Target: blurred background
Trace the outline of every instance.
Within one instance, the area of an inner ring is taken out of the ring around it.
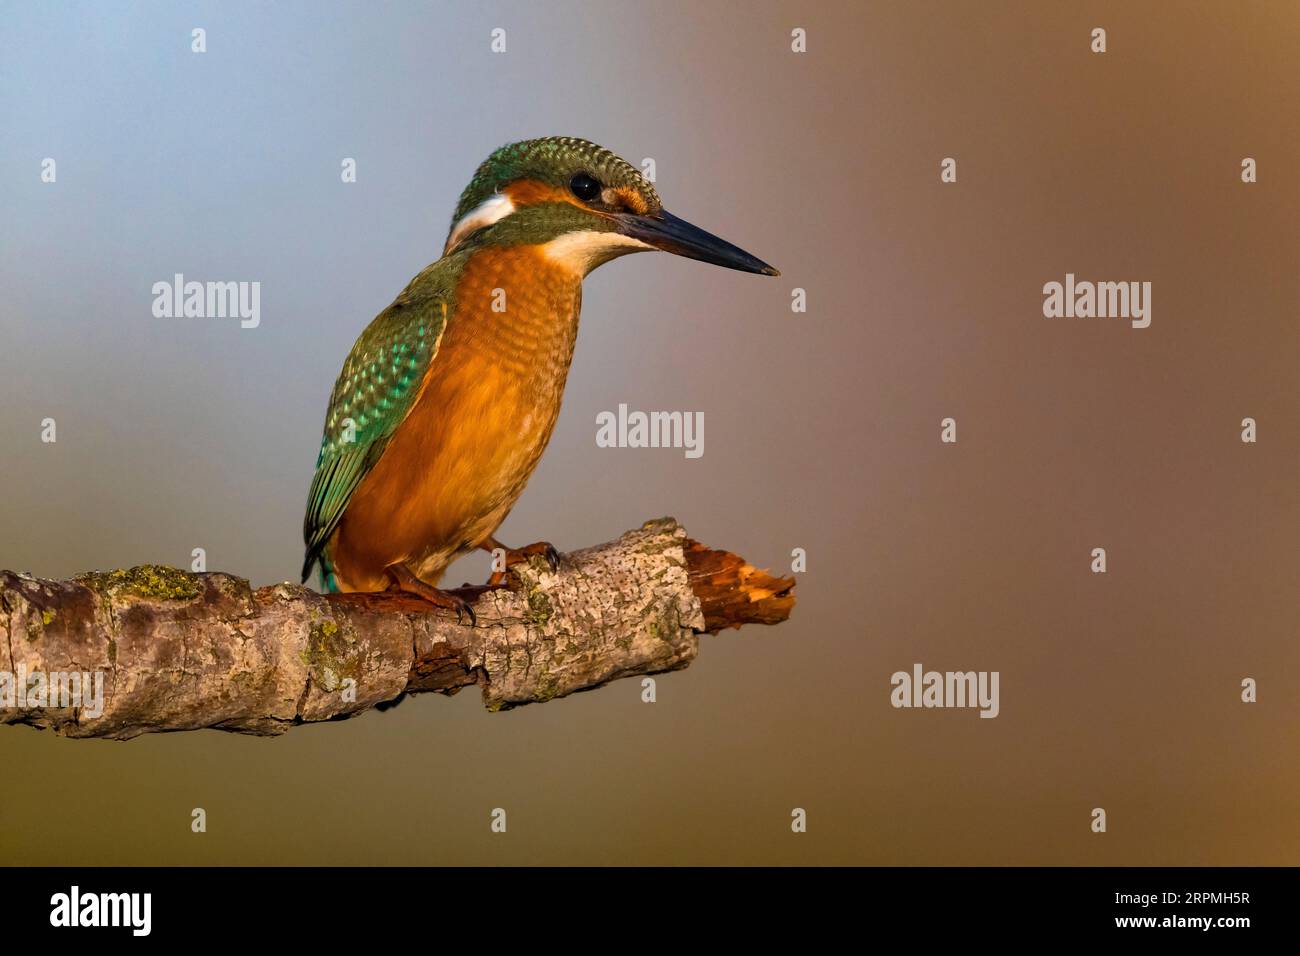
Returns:
[[[1300,331],[1299,8],[1294,4],[680,2],[648,3],[0,4],[0,565],[49,577],[156,561],[188,568],[192,549],[258,585],[298,578],[303,510],[330,387],[356,335],[442,247],[454,203],[478,163],[503,142],[556,133],[588,137],[636,163],[653,157],[666,207],[780,267],[773,281],[665,256],[631,256],[591,275],[563,413],[545,458],[499,537],[575,549],[670,513],[702,542],[787,572],[793,547],[808,551],[791,622],[708,637],[690,669],[658,678],[658,703],[642,704],[637,681],[503,714],[487,714],[473,691],[260,740],[209,731],[120,742],[63,740],[24,728],[0,727],[0,859],[9,864],[366,863],[1300,864],[1300,574]],[[1002,713],[891,708],[889,675],[919,662],[931,670],[999,670]],[[1043,318],[1042,285],[1070,273],[1092,281],[1151,281],[1153,324]],[[595,446],[595,415],[628,407],[705,412],[705,454]],[[153,318],[151,285],[186,278],[261,282],[261,321]],[[487,554],[454,566],[446,583],[485,579]],[[1090,573],[1092,548],[1107,548],[1109,573]],[[1090,833],[1092,807],[1108,810],[1108,833]],[[1240,702],[1242,678],[1258,680],[1259,703]],[[489,832],[494,807],[508,810],[509,833]],[[189,832],[193,807],[207,809],[208,833]],[[1258,184],[1241,183],[1242,158],[1258,160]],[[952,416],[959,442],[940,444],[940,419]],[[808,833],[790,832],[792,808],[807,809]],[[1239,441],[1245,416],[1258,420],[1258,443]],[[1108,52],[1090,52],[1092,28],[1106,28]],[[957,159],[957,183],[939,182],[944,157]],[[57,420],[57,443],[40,442],[42,419]],[[57,183],[40,182],[43,158],[57,160]],[[807,313],[791,312],[791,289],[806,289]],[[191,53],[193,28],[206,30],[207,53]],[[807,53],[791,52],[792,29],[806,30]],[[507,52],[490,51],[492,29],[506,30]],[[347,157],[357,160],[357,183],[339,180]]]

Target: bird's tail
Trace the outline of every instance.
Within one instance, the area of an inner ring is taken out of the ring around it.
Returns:
[[[310,576],[313,564],[319,564],[319,588],[324,593],[337,593],[339,588],[333,565],[325,551],[317,555],[308,554],[302,570],[302,583],[306,582]]]

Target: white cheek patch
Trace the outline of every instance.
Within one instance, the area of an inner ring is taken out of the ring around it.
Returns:
[[[651,245],[634,238],[617,233],[600,231],[579,231],[568,233],[541,245],[541,250],[546,257],[573,272],[584,275],[596,266],[616,256],[632,252],[655,249]]]
[[[452,252],[457,245],[472,233],[497,222],[514,212],[516,208],[508,195],[501,193],[495,193],[465,215],[454,226],[448,238],[443,254],[445,256]]]

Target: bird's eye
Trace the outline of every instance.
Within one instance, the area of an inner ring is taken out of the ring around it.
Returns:
[[[601,184],[588,174],[579,172],[570,180],[570,188],[574,195],[585,202],[590,202],[598,198],[602,190]]]

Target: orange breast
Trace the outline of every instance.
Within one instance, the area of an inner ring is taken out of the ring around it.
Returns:
[[[419,398],[379,460],[354,493],[329,549],[342,590],[380,590],[387,586],[386,566],[401,561],[432,584],[452,560],[493,533],[517,500],[548,442],[558,414],[576,337],[581,291],[580,277],[550,262],[533,247],[481,251],[468,262],[456,290],[454,308]],[[493,311],[494,302],[504,304],[504,311]]]

